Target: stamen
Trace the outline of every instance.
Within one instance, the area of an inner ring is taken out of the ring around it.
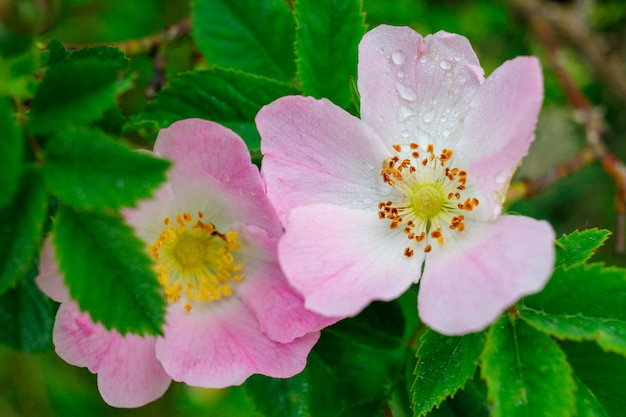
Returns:
[[[242,265],[236,263],[232,254],[241,248],[237,233],[233,231],[223,234],[219,233],[211,223],[205,223],[201,220],[205,215],[200,210],[196,222],[190,214],[186,212],[175,216],[177,225],[172,225],[168,216],[163,221],[166,227],[148,248],[148,252],[156,262],[154,267],[168,303],[176,302],[184,296],[187,300],[183,307],[188,313],[193,307],[194,303],[218,300],[232,295],[233,291],[230,282],[240,282],[244,277]]]
[[[454,152],[450,149],[444,148],[437,155],[433,144],[428,144],[423,155],[418,152],[419,144],[410,142],[411,158],[400,159],[402,148],[398,143],[391,146],[397,154],[383,162],[380,175],[384,183],[400,191],[402,198],[397,201],[378,201],[378,218],[384,221],[389,221],[389,230],[400,229],[410,243],[405,249],[404,255],[410,257],[414,255],[416,245],[424,245],[423,250],[426,254],[432,251],[432,241],[436,241],[439,246],[445,243],[444,230],[455,231],[459,234],[465,230],[464,215],[460,214],[465,211],[471,211],[479,205],[479,199],[465,195],[467,186],[467,172],[457,167],[447,165],[453,164]]]

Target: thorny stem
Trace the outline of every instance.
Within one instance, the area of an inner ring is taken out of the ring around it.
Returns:
[[[575,112],[576,119],[585,127],[587,146],[570,160],[560,165],[536,180],[525,180],[512,184],[507,195],[509,202],[532,196],[558,180],[594,161],[599,161],[604,169],[615,181],[617,191],[615,208],[617,217],[617,223],[615,251],[619,254],[624,254],[626,249],[624,239],[626,224],[626,165],[611,153],[601,138],[606,130],[603,116],[576,84],[559,59],[559,39],[563,39],[577,49],[590,65],[594,73],[607,81],[618,94],[626,95],[626,83],[616,68],[614,57],[605,58],[601,53],[604,49],[597,39],[590,35],[590,30],[576,5],[567,7],[557,5],[553,2],[512,0],[512,4],[515,10],[529,22],[537,38],[545,49],[550,64]]]

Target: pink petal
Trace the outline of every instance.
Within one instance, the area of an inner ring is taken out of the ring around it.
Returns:
[[[376,210],[374,200],[379,201],[378,195],[385,195],[390,189],[381,180],[379,174],[382,161],[391,156],[380,139],[368,126],[327,100],[317,100],[310,97],[291,96],[282,98],[261,109],[255,120],[262,138],[261,146],[264,154],[262,172],[267,184],[268,194],[284,224],[292,207],[316,202],[343,205],[349,207]]]
[[[499,214],[512,175],[534,139],[534,132],[543,97],[543,83],[540,65],[535,57],[520,57],[503,64],[490,75],[476,96],[472,106],[472,111],[468,114],[462,142],[462,153],[468,159],[472,160],[467,173],[482,193],[487,196],[487,202],[492,218]]]
[[[181,308],[169,308],[164,338],[157,341],[156,350],[157,356],[168,373],[174,380],[181,381],[191,385],[212,388],[220,388],[240,384],[251,375],[257,373],[279,378],[289,377],[301,372],[305,365],[308,353],[319,337],[319,333],[310,333],[288,344],[283,344],[273,341],[261,332],[258,323],[251,312],[245,308],[237,298],[232,297],[211,305],[203,305],[187,313]]]
[[[358,87],[361,97],[361,118],[377,132],[389,146],[396,143],[402,145],[412,141],[424,146],[430,143],[435,144],[438,151],[456,136],[473,95],[483,81],[483,73],[476,56],[466,38],[441,31],[424,39],[410,28],[381,25],[368,32],[363,38],[359,47]]]
[[[308,333],[318,331],[336,322],[340,318],[328,318],[315,313],[305,308],[303,297],[287,283],[286,279],[278,264],[276,257],[276,240],[269,242],[266,246],[272,245],[269,250],[256,246],[248,245],[245,266],[245,279],[235,287],[235,292],[255,315],[259,322],[261,331],[271,339],[281,343],[288,343]],[[264,239],[263,231],[253,231],[257,239]]]
[[[375,213],[325,204],[317,204],[293,208],[284,238],[279,241],[279,259],[288,280],[305,297],[305,306],[314,311],[330,317],[353,316],[374,300],[391,300],[402,294],[411,284],[419,279],[424,253],[416,250],[415,256],[409,259],[403,255],[408,240],[400,230],[389,230],[388,223],[380,220]]]
[[[141,200],[135,208],[126,208],[122,210],[126,223],[132,227],[139,238],[143,240],[148,245],[153,244],[155,240],[161,233],[164,227],[163,220],[167,217],[171,217],[183,211],[177,204],[169,182],[165,182],[154,193],[152,198]]]
[[[35,281],[39,288],[50,298],[57,302],[62,302],[67,300],[70,298],[69,293],[64,283],[64,279],[60,272],[58,264],[55,258],[53,244],[52,246],[51,236],[49,236],[45,239],[39,261],[39,273],[35,279]]]
[[[463,240],[450,247],[445,246],[451,243],[446,242],[439,252],[427,257],[418,297],[419,314],[423,322],[442,334],[457,335],[479,331],[491,324],[504,310],[523,296],[540,291],[549,279],[554,263],[554,232],[548,223],[521,216],[502,216],[495,222],[482,222],[473,224],[465,230]]]
[[[91,372],[98,373],[98,386],[104,400],[109,404],[116,407],[139,407],[162,396],[169,386],[171,380],[155,357],[155,339],[151,337],[141,337],[129,334],[123,337],[115,331],[108,331],[99,324],[94,324],[88,315],[80,312],[76,304],[68,300],[59,307],[53,333],[53,340],[58,355],[70,364],[83,367],[88,367]]]
[[[232,131],[216,123],[199,119],[187,119],[176,122],[169,127],[160,131],[154,149],[156,153],[174,161],[175,165],[170,172],[170,179],[176,199],[180,207],[195,215],[192,210],[204,210],[206,217],[219,228],[226,228],[230,225],[241,221],[264,228],[277,237],[281,232],[280,224],[272,207],[265,195],[265,188],[257,167],[251,163],[250,156],[244,141]]]

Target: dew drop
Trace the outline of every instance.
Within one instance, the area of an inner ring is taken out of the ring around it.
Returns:
[[[413,111],[408,107],[403,105],[399,107],[398,112],[398,122],[402,122],[409,118],[409,117],[413,116]]]
[[[424,64],[425,63],[429,60],[428,59],[426,55],[422,55],[420,58],[420,63]]]
[[[401,98],[408,101],[415,101],[417,98],[415,91],[409,87],[399,82],[396,82],[395,86]]]
[[[405,54],[401,51],[394,51],[391,56],[393,62],[397,65],[401,65],[405,60]]]
[[[503,184],[506,183],[510,176],[508,172],[504,171],[502,171],[498,173],[495,178],[495,182],[499,184]]]
[[[431,110],[423,114],[423,121],[426,123],[428,123],[432,122],[435,116],[435,112]]]
[[[401,132],[401,136],[404,138],[408,138],[410,133],[409,132],[408,130],[404,130]]]
[[[405,75],[404,72],[400,71],[399,70],[397,74],[398,78],[404,78]]]
[[[445,70],[450,69],[451,67],[451,63],[449,61],[443,60],[441,61],[440,62],[440,67]]]

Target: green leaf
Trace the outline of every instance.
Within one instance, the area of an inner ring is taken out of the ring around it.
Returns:
[[[564,235],[557,239],[556,262],[556,266],[562,266],[570,267],[588,261],[594,253],[605,241],[611,233],[609,230],[600,230],[595,228],[582,231],[576,230],[568,235]]]
[[[297,417],[310,415],[319,416],[331,416],[335,414],[332,408],[333,403],[339,400],[335,391],[329,388],[340,385],[337,377],[320,358],[316,353],[310,353],[306,368],[300,373],[291,378],[283,379],[278,379],[257,375],[251,377],[243,384],[246,391],[253,399],[257,409],[261,412],[264,417]]]
[[[0,165],[2,168],[0,171],[0,202],[0,208],[6,205],[10,201],[17,189],[18,181],[22,167],[23,152],[24,146],[21,129],[17,125],[14,118],[10,104],[6,98],[0,96],[0,128],[2,131],[2,136],[0,139]]]
[[[153,189],[165,179],[165,171],[169,165],[166,161],[154,158],[147,154],[134,151],[97,130],[75,129],[67,129],[54,136],[48,143],[46,161],[43,168],[46,183],[50,191],[66,203],[78,208],[89,210],[101,210],[133,205],[138,199],[150,197]]]
[[[0,95],[12,96],[24,99],[32,97],[36,84],[34,73],[39,61],[39,56],[34,47],[32,37],[24,37],[17,35],[4,33],[0,24]]]
[[[334,333],[358,343],[375,348],[388,349],[394,349],[403,343],[403,336],[405,321],[401,308],[396,302],[373,302],[357,316],[358,318],[350,320],[343,320],[335,324],[330,331]],[[415,308],[415,299],[413,298],[413,308]]]
[[[199,48],[208,62],[221,67],[237,69],[283,81],[291,80],[295,74],[293,43],[295,36],[295,21],[284,0],[260,0],[256,1],[238,0],[194,0],[192,10],[193,35]]]
[[[32,264],[32,269],[25,280],[21,281],[17,286],[0,296],[0,342],[14,348],[27,352],[39,352],[49,349],[52,343],[51,337],[55,313],[54,303],[38,289],[34,281],[37,270],[36,266]]]
[[[48,45],[49,55],[47,65],[51,67],[59,63],[64,61],[68,56],[68,52],[65,48],[60,42],[56,40],[51,40]]]
[[[420,346],[416,354],[418,359],[415,370],[415,379],[412,387],[414,416],[422,416],[441,404],[444,399],[456,393],[474,375],[485,340],[484,333],[473,333],[458,337],[447,337],[427,329],[422,335],[420,341]]]
[[[580,265],[566,269],[562,267],[556,269],[551,279],[542,292],[525,298],[520,304],[520,316],[535,327],[558,338],[577,340],[594,340],[605,349],[626,355],[626,269],[619,269],[598,264]]]
[[[28,123],[29,130],[35,134],[51,134],[65,129],[69,126],[79,126],[86,125],[99,119],[105,110],[115,106],[115,97],[120,91],[118,84],[118,77],[120,70],[119,64],[114,61],[104,61],[98,58],[87,58],[82,60],[65,61],[53,67],[49,68],[33,100]]]
[[[298,91],[288,85],[264,78],[240,72],[216,68],[211,70],[189,72],[172,81],[169,86],[158,93],[154,100],[148,103],[143,112],[133,118],[127,129],[137,128],[146,122],[155,122],[159,128],[163,128],[178,120],[189,118],[201,118],[215,121],[232,129],[244,139],[250,149],[260,149],[260,138],[253,120],[261,107],[282,96],[298,94]]]
[[[576,415],[580,417],[608,417],[608,416],[604,408],[599,402],[592,391],[575,375],[575,380],[577,385],[576,406],[577,413]]]
[[[350,86],[351,78],[356,78],[357,68],[357,53],[358,45],[366,30],[361,0],[297,0],[294,7],[297,25],[296,32],[296,50],[298,75],[303,93],[318,98],[326,97],[342,108],[348,108],[352,100]]]
[[[28,167],[24,171],[19,181],[18,191],[11,203],[0,210],[0,264],[1,268],[0,275],[0,293],[5,292],[19,281],[23,279],[31,268],[34,257],[42,239],[44,226],[47,214],[47,196],[40,173],[36,168]]]
[[[95,322],[100,322],[108,329],[116,328],[121,334],[130,333],[157,335],[162,333],[161,329],[164,322],[164,313],[165,301],[144,245],[133,233],[132,229],[125,225],[120,217],[75,211],[67,207],[62,207],[57,217],[53,237],[57,259],[72,298],[77,301],[82,311],[88,311]]]
[[[554,340],[520,320],[514,320],[505,314],[491,327],[482,357],[482,376],[486,381],[488,388],[488,398],[493,404],[492,412],[494,417],[541,416],[554,416],[565,417],[573,415],[575,402],[575,384],[572,373],[564,354]]]
[[[103,45],[84,48],[69,52],[67,56],[70,61],[97,59],[106,62],[112,62],[117,64],[119,70],[125,70],[129,65],[130,59],[126,57],[123,51],[115,47]]]
[[[624,377],[626,373],[626,360],[624,356],[608,352],[603,352],[595,343],[585,342],[564,342],[562,347],[572,368],[576,374],[579,386],[579,395],[585,400],[589,401],[589,406],[582,409],[587,415],[621,417],[626,409],[626,397],[624,393]],[[582,413],[579,407],[579,415],[586,415]]]

